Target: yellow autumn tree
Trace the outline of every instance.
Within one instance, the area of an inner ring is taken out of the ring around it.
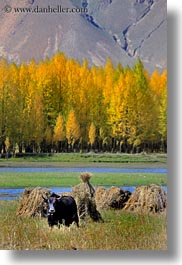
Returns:
[[[80,126],[77,120],[75,113],[75,112],[73,109],[69,112],[66,124],[66,136],[69,146],[71,146],[73,148],[76,141],[79,140],[80,136]]]
[[[111,59],[112,58],[108,58],[106,62],[105,69],[105,81],[103,85],[102,83],[103,89],[103,93],[105,100],[106,104],[108,102],[110,97],[112,93],[114,77],[114,68],[113,63]]]
[[[46,143],[45,150],[46,148],[46,152],[51,152],[52,138],[52,131],[50,127],[47,127],[45,131],[45,135],[44,135]]]
[[[89,142],[91,146],[92,149],[96,138],[96,128],[93,122],[92,122],[89,129]]]
[[[38,146],[39,146],[42,140],[42,136],[44,133],[45,126],[44,115],[43,102],[42,95],[38,92],[40,91],[35,91],[34,94],[32,107],[31,114],[31,118],[30,118],[32,126],[32,136]]]
[[[159,131],[161,139],[161,147],[163,152],[165,149],[165,145],[167,145],[167,71],[164,71],[161,76],[161,81],[162,91],[160,100],[159,113]]]
[[[9,136],[8,138],[7,136],[5,140],[6,152],[9,152],[10,144]]]
[[[0,62],[0,151],[5,152],[5,148],[6,130],[6,114],[8,110],[7,108],[8,100],[8,93],[9,85],[8,87],[9,71],[9,67],[8,63],[5,59],[1,59]]]
[[[64,123],[63,116],[59,114],[56,120],[56,123],[54,129],[54,134],[53,138],[55,142],[57,142],[64,141],[65,139],[65,134]]]

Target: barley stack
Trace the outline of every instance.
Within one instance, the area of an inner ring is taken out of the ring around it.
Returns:
[[[165,192],[161,187],[157,185],[151,184],[152,185],[145,186],[141,186],[135,189],[135,190],[128,201],[127,202],[123,210],[127,210],[135,212],[141,212],[148,213],[152,212],[153,213],[157,213],[161,212],[165,210],[167,206],[167,196]]]
[[[19,206],[17,210],[17,215],[22,216],[26,216],[31,217],[40,216],[42,217],[46,215],[46,205],[43,198],[44,197],[46,198],[50,196],[50,190],[46,188],[37,187],[35,188],[26,188],[23,193]]]
[[[85,172],[80,175],[81,183],[73,187],[73,191],[72,194],[76,201],[78,209],[78,214],[80,219],[85,219],[86,217],[90,217],[92,220],[97,221],[103,221],[100,213],[97,211],[95,199],[95,190],[93,186],[91,185],[89,181],[92,175],[91,173]]]
[[[119,188],[120,187],[114,187],[114,186],[109,189],[107,189],[103,187],[99,187],[97,188],[95,198],[98,209],[107,209],[111,208],[118,209],[122,209],[125,205],[126,201],[127,202],[131,195],[131,192],[129,191],[125,191]]]

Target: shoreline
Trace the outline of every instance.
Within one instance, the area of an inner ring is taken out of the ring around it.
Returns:
[[[89,168],[96,167],[100,168],[104,167],[107,168],[157,168],[167,168],[167,163],[157,162],[52,162],[54,161],[48,162],[37,161],[35,162],[24,161],[19,162],[13,161],[7,161],[5,162],[0,162],[0,168],[40,168],[38,167],[47,168],[81,168],[85,167]]]

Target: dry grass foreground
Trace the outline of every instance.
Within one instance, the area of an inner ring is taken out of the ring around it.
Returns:
[[[108,250],[135,250],[139,249],[146,250],[167,250],[166,215],[166,194],[162,192],[161,188],[155,185],[144,186],[136,189],[129,199],[124,208],[130,211],[107,209],[100,209],[101,212],[97,212],[95,200],[95,191],[89,182],[91,175],[85,172],[81,177],[81,183],[73,188],[73,194],[79,204],[78,208],[80,219],[80,228],[76,228],[75,224],[68,228],[63,226],[58,231],[57,227],[49,229],[46,218],[40,218],[42,215],[42,194],[48,194],[48,190],[41,188],[37,188],[25,191],[21,202],[14,202],[0,201],[0,249],[34,250],[85,250],[89,249]],[[95,222],[95,216],[102,216],[104,222]],[[110,192],[112,196],[108,196],[113,200],[113,188]],[[88,209],[91,209],[90,215]],[[104,195],[103,199],[107,197]],[[92,207],[89,206],[91,203]]]
[[[23,250],[98,250],[167,250],[166,216],[163,214],[148,214],[128,213],[121,210],[102,210],[101,213],[105,223],[94,222],[90,219],[81,222],[80,228],[77,228],[74,224],[69,228],[65,227],[61,227],[59,231],[57,227],[50,229],[48,226],[46,218],[34,217],[24,217],[16,215],[18,204],[16,201],[0,201],[0,249]]]

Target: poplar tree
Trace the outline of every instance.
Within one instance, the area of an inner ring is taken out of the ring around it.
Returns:
[[[93,122],[92,122],[89,129],[89,142],[91,146],[92,149],[96,138],[96,128]]]
[[[56,123],[54,129],[54,141],[57,142],[65,140],[65,134],[64,125],[64,121],[62,115],[59,114],[56,120]]]
[[[56,144],[56,145],[58,149],[58,151],[62,151],[62,144],[63,142],[66,138],[64,124],[63,116],[59,114],[56,120],[56,123],[54,128],[54,132],[53,139]]]
[[[74,147],[74,145],[77,140],[79,140],[80,136],[80,126],[77,120],[74,110],[73,109],[69,112],[66,124],[66,136],[69,146],[71,146],[72,150]]]

